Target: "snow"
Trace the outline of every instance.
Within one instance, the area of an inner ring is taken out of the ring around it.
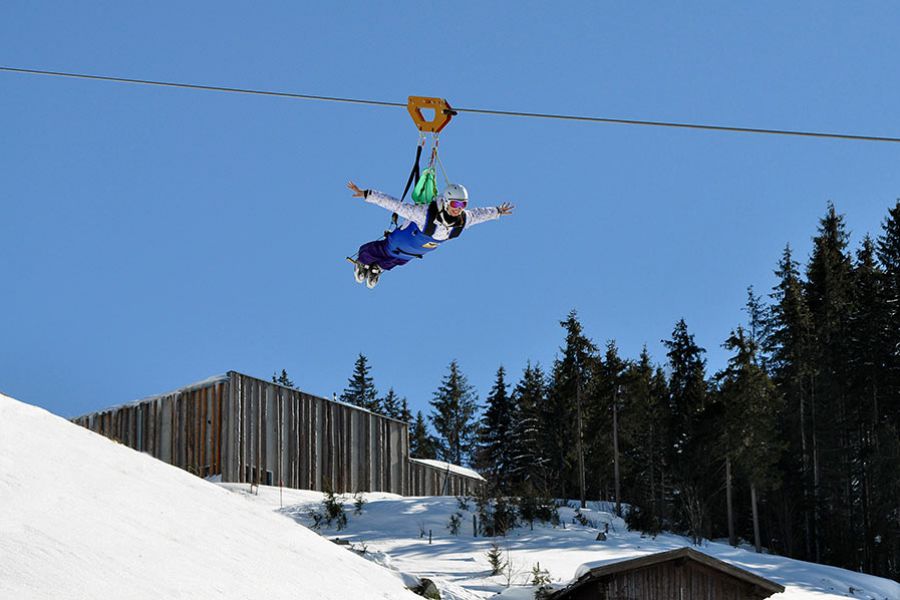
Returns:
[[[480,474],[473,470],[464,467],[441,461],[430,459],[410,458],[410,461],[430,466],[443,471],[449,470],[450,472],[484,481],[484,479]]]
[[[417,599],[395,574],[330,542],[271,509],[93,433],[45,411],[0,394],[0,598],[36,600],[65,598],[69,600],[110,598],[134,600],[232,598],[342,600],[348,597],[370,599]]]
[[[365,555],[389,557],[390,566],[406,574],[429,578],[438,583],[443,597],[453,600],[474,600],[491,598],[500,592],[502,600],[521,600],[533,598],[533,588],[528,586],[535,563],[549,572],[555,589],[563,587],[591,567],[691,545],[682,535],[662,534],[653,539],[627,530],[624,521],[610,512],[608,503],[590,503],[582,513],[597,526],[582,526],[574,523],[575,510],[564,507],[559,511],[566,528],[535,524],[533,532],[528,526],[516,528],[506,537],[495,538],[504,555],[513,565],[508,588],[506,575],[491,576],[486,555],[494,539],[472,536],[472,512],[461,510],[455,497],[404,497],[379,493],[363,494],[367,501],[361,515],[354,515],[353,497],[346,496],[347,528],[339,532],[332,528],[320,531],[326,538],[340,537],[366,549]],[[745,570],[785,586],[786,592],[770,596],[774,600],[832,600],[840,598],[855,598],[859,600],[900,600],[900,583],[855,572],[732,547],[725,543],[707,542],[696,549]],[[260,487],[258,494],[249,496],[246,485],[220,484],[225,488],[247,497],[260,505],[291,516],[301,523],[310,523],[309,510],[320,509],[323,496],[320,492]],[[451,514],[462,513],[459,535],[452,535],[447,527]],[[606,541],[596,541],[597,534],[609,527]],[[474,511],[474,501],[468,505]]]
[[[494,540],[472,536],[472,501],[466,511],[454,497],[405,497],[384,493],[368,493],[361,514],[354,514],[353,497],[347,497],[348,527],[344,530],[324,529],[317,533],[307,529],[310,510],[321,509],[322,492],[261,487],[206,481],[132,450],[39,409],[0,394],[0,599],[174,599],[257,598],[261,600],[416,599],[405,587],[427,577],[436,583],[444,600],[480,600],[498,596],[503,600],[532,599],[534,589],[527,585],[535,564],[548,571],[556,589],[564,586],[588,567],[690,545],[684,537],[665,534],[652,539],[630,531],[604,504],[593,503],[582,512],[596,527],[574,524],[572,508],[560,509],[565,528],[540,525],[516,528],[507,537]],[[900,599],[900,584],[894,581],[709,542],[697,549],[787,587],[775,600]],[[513,566],[505,575],[491,576],[486,554],[495,540]],[[452,535],[447,527],[451,514],[462,514],[459,535]],[[606,542],[595,539],[609,525]],[[337,537],[350,546],[331,543]]]

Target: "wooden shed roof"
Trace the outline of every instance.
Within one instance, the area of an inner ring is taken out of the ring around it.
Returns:
[[[568,596],[570,592],[589,582],[627,571],[640,569],[670,561],[686,560],[693,561],[731,576],[756,587],[768,595],[784,592],[785,588],[781,585],[689,547],[684,547],[678,549],[648,555],[632,559],[604,564],[590,569],[579,577],[577,581],[552,596],[553,600],[562,600]]]

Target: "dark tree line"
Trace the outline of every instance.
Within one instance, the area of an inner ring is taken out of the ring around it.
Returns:
[[[493,496],[614,500],[631,527],[652,534],[669,529],[695,538],[728,538],[733,545],[744,539],[762,550],[893,578],[900,578],[900,200],[888,214],[876,239],[866,236],[852,255],[844,220],[830,204],[819,225],[811,254],[804,269],[786,246],[774,272],[778,282],[765,299],[749,288],[745,323],[737,324],[720,342],[730,357],[720,372],[708,373],[704,350],[681,319],[666,340],[664,365],[655,364],[646,349],[635,360],[621,357],[614,341],[600,349],[584,332],[575,310],[560,322],[566,337],[548,373],[538,364],[528,364],[515,383],[501,366],[479,417],[478,397],[454,360],[434,395],[431,415],[411,415],[402,402],[404,418],[409,421],[412,455],[475,466],[487,477]],[[397,411],[376,394],[362,354],[342,399],[374,410]]]
[[[771,552],[894,578],[900,577],[900,205],[899,201],[889,212],[876,239],[866,236],[852,255],[844,220],[830,204],[819,226],[805,270],[786,246],[775,270],[777,282],[766,300],[749,289],[745,323],[736,326],[721,342],[730,355],[727,365],[718,373],[707,373],[705,354],[681,319],[664,342],[667,357],[663,367],[655,365],[645,349],[636,360],[622,358],[612,341],[602,351],[586,336],[574,310],[561,322],[566,338],[549,373],[529,364],[510,392],[505,368],[499,369],[480,424],[475,464],[489,479],[496,494],[609,499],[630,507],[624,513],[631,527],[652,533],[667,529],[700,538],[727,538],[735,545],[742,539]]]

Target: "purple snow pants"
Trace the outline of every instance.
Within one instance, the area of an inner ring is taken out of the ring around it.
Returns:
[[[366,265],[377,265],[384,270],[390,270],[397,266],[401,266],[407,263],[409,259],[400,258],[390,254],[387,248],[387,239],[382,239],[364,244],[359,248],[358,255],[358,261]]]

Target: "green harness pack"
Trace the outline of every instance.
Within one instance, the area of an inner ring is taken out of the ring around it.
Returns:
[[[411,196],[415,204],[430,204],[437,194],[436,178],[434,167],[430,167],[423,170],[419,179],[415,186]]]

